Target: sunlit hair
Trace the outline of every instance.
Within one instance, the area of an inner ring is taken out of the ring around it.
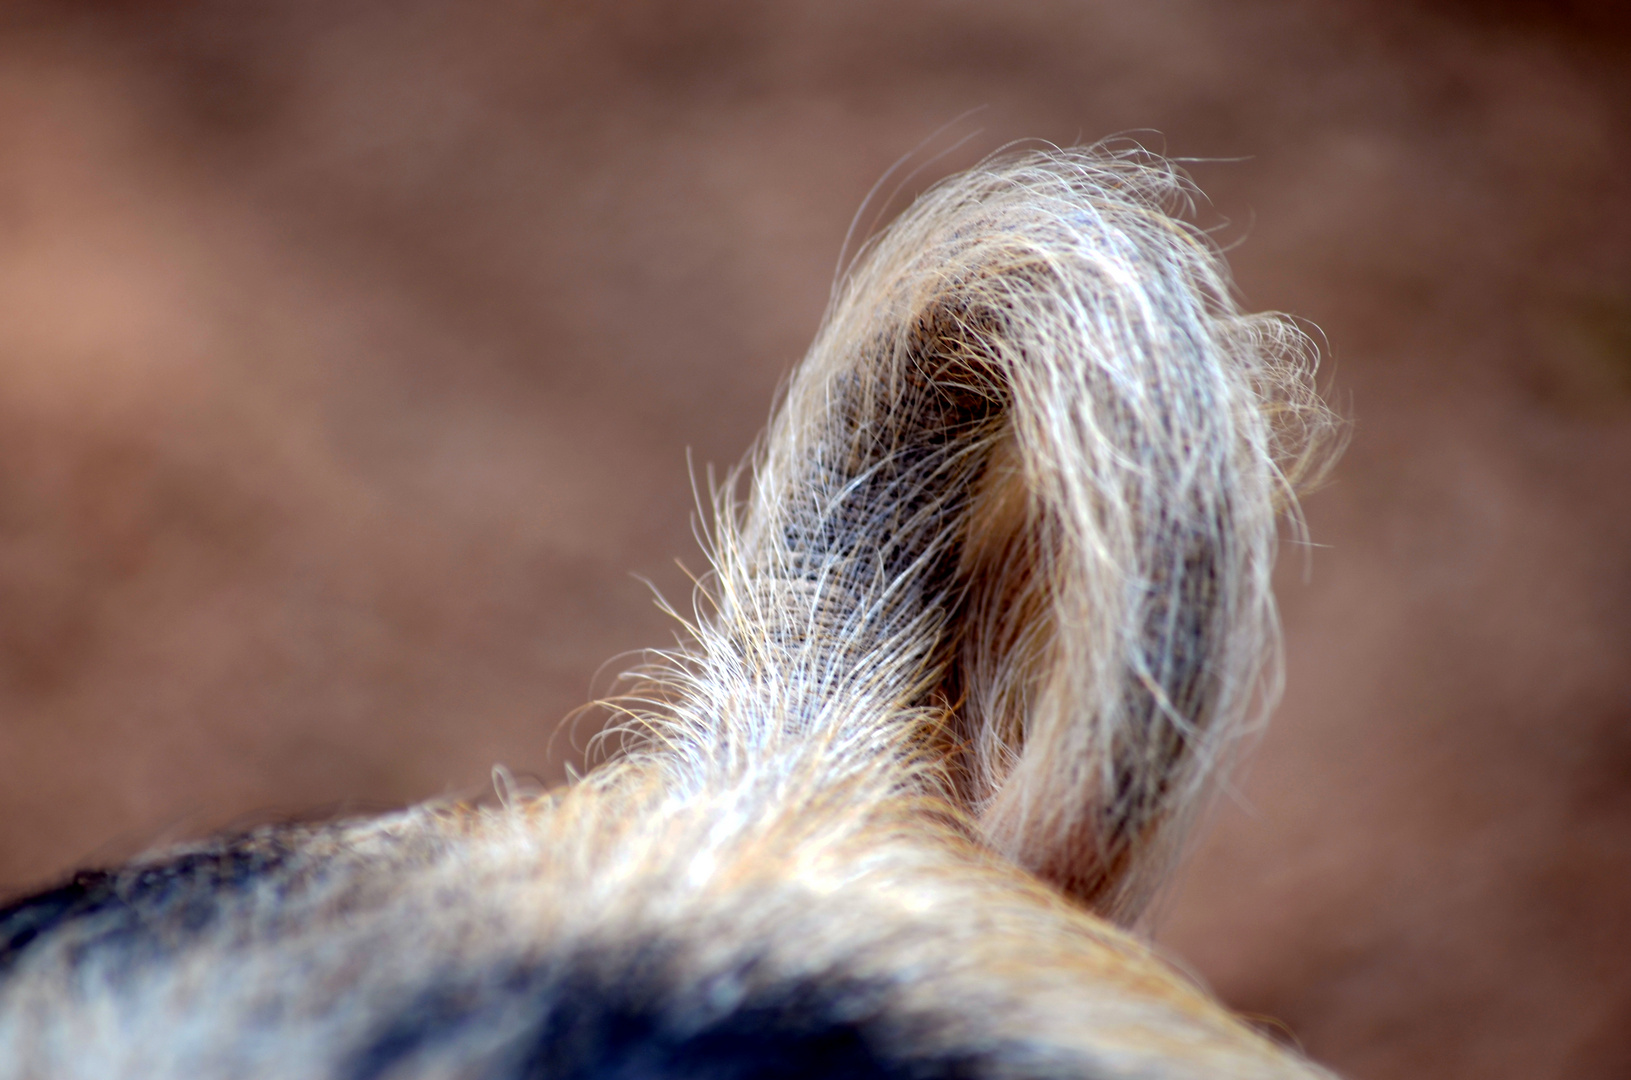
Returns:
[[[0,907],[0,1079],[93,1077],[576,1080],[1312,1077],[1319,1071],[1232,1017],[1123,929],[1149,897],[1238,731],[1275,698],[1276,623],[1269,587],[1277,514],[1322,466],[1333,425],[1311,390],[1312,350],[1287,320],[1237,312],[1216,250],[1178,217],[1191,193],[1172,167],[1141,153],[1087,149],[1002,156],[933,188],[861,251],[840,281],[822,328],[749,465],[715,491],[710,560],[687,641],[632,675],[607,762],[565,787],[481,806],[441,801],[372,820],[274,827],[157,853]]]
[[[847,274],[751,468],[750,496],[738,505],[730,482],[716,495],[710,576],[690,647],[649,668],[633,707],[654,735],[640,760],[661,765],[680,789],[701,790],[764,776],[854,780],[854,798],[890,798],[907,789],[950,797],[994,848],[1107,914],[1133,917],[1160,878],[1209,777],[1254,708],[1266,711],[1277,695],[1277,627],[1270,585],[1277,511],[1294,505],[1294,488],[1320,474],[1335,425],[1310,386],[1313,352],[1305,335],[1283,316],[1239,314],[1220,258],[1206,237],[1171,215],[1187,206],[1192,190],[1171,166],[1142,152],[1045,151],[994,160],[932,188],[863,251]]]

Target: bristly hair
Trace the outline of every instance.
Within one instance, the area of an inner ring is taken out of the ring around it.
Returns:
[[[657,659],[625,701],[629,752],[568,786],[487,806],[437,802],[371,820],[270,828],[157,853],[0,907],[0,1080],[237,1077],[354,1080],[672,1080],[837,1076],[900,1080],[1314,1078],[1325,1074],[1242,1024],[1106,918],[1130,921],[1149,895],[1236,733],[1275,697],[1276,626],[1269,586],[1277,514],[1318,471],[1331,420],[1311,391],[1312,350],[1286,319],[1239,314],[1205,235],[1174,221],[1190,189],[1159,159],[1096,149],[1004,156],[933,188],[867,246],[842,279],[816,341],[746,472],[716,492],[707,576],[689,646]]]
[[[679,785],[707,789],[756,777],[777,786],[863,780],[878,794],[919,786],[950,795],[990,846],[1111,917],[1129,922],[1152,893],[1233,738],[1278,696],[1278,634],[1270,587],[1277,510],[1295,511],[1295,491],[1320,477],[1337,427],[1311,387],[1315,350],[1286,317],[1239,312],[1220,256],[1203,232],[1178,221],[1194,191],[1173,165],[1141,151],[1098,147],[1000,156],[932,188],[861,252],[842,279],[819,332],[753,462],[745,503],[734,480],[715,492],[711,561],[690,648],[659,656],[623,701],[647,736],[637,756],[659,762]]]

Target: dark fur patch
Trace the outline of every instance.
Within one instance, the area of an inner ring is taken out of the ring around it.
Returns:
[[[173,944],[205,929],[219,917],[224,897],[245,891],[251,884],[287,866],[294,848],[279,831],[270,830],[228,840],[216,847],[112,871],[82,870],[61,886],[17,900],[0,909],[0,978],[13,968],[28,948],[49,936],[73,929],[81,931],[75,954],[108,947]]]
[[[498,1026],[516,1032],[482,1070],[468,1074],[487,1080],[772,1080],[964,1080],[984,1073],[973,1057],[903,1055],[902,1023],[887,1013],[884,988],[845,976],[768,983],[725,1008],[709,1006],[709,987],[677,985],[663,976],[649,952],[629,963],[591,963],[514,969],[510,976],[476,984],[455,979],[426,991],[393,1018],[342,1074],[349,1080],[385,1080],[402,1070],[412,1076],[416,1058],[486,1042],[484,1035]]]

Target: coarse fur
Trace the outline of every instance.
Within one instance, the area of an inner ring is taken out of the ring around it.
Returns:
[[[1234,1019],[1123,930],[1152,895],[1232,741],[1275,696],[1276,624],[1269,585],[1277,514],[1319,469],[1332,424],[1310,387],[1311,349],[1286,319],[1237,312],[1218,254],[1179,217],[1190,191],[1174,169],[1144,153],[1099,148],[1001,156],[929,190],[854,260],[747,473],[717,490],[707,575],[687,648],[655,656],[622,697],[621,752],[577,783],[492,807],[436,803],[370,821],[263,829],[88,874],[0,911],[0,1077],[666,1078],[671,1077],[1308,1077],[1319,1071]]]

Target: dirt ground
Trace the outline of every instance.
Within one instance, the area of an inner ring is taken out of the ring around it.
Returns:
[[[1303,316],[1326,342],[1326,376],[1354,434],[1334,483],[1305,507],[1316,546],[1283,552],[1288,695],[1154,924],[1162,945],[1226,997],[1350,1077],[1621,1077],[1631,1074],[1631,77],[1631,35],[1608,3],[1110,2],[503,2],[133,3],[10,4],[0,23],[0,891],[16,891],[163,840],[273,815],[376,808],[485,786],[493,762],[552,781],[589,731],[556,733],[562,716],[608,683],[618,653],[672,639],[643,579],[682,601],[697,555],[687,461],[728,465],[744,452],[818,320],[847,225],[874,180],[921,143],[906,191],[1017,138],[1075,142],[1123,132],[1191,162],[1247,304]]]

